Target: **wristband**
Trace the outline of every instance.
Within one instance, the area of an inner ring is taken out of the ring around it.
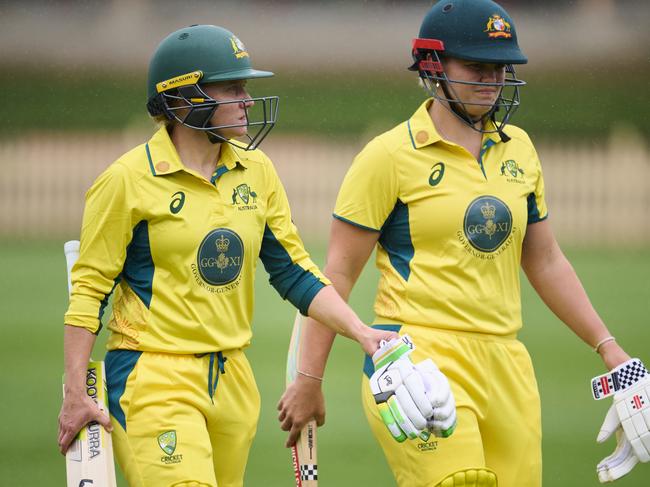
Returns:
[[[388,364],[397,360],[406,355],[410,354],[415,348],[415,346],[408,335],[405,335],[389,341],[382,341],[380,344],[380,348],[373,354],[372,359],[375,367],[375,371]]]
[[[592,394],[595,400],[599,400],[610,396],[631,386],[646,376],[648,372],[640,359],[636,358],[623,363],[608,373],[595,377],[591,380]]]
[[[595,345],[594,349],[595,353],[599,353],[599,350],[601,346],[608,342],[612,341],[616,341],[615,337],[611,336],[609,336],[601,340]]]
[[[310,374],[299,370],[296,370],[297,374],[314,379],[320,382],[323,382],[323,377],[319,377],[315,375]]]

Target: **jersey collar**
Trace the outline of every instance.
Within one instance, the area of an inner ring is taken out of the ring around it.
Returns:
[[[428,110],[434,98],[430,98],[423,102],[420,106],[407,122],[407,126],[412,146],[417,149],[430,145],[443,139],[437,131],[429,114]]]
[[[172,142],[166,127],[161,127],[151,138],[145,146],[151,172],[155,176],[159,176],[173,173],[183,169],[185,169]]]
[[[428,111],[434,99],[430,98],[423,102],[420,106],[407,122],[407,125],[412,146],[417,149],[433,144],[443,139],[436,129],[434,124]],[[501,138],[497,132],[489,132],[484,134],[483,141],[484,146],[489,140],[493,141],[490,145],[501,142]],[[491,120],[487,120],[486,125],[490,130],[496,131],[496,126]]]
[[[151,138],[145,146],[151,172],[155,176],[160,176],[186,169],[182,162],[165,126],[161,127]],[[247,168],[246,160],[229,144],[222,142],[221,147],[219,160],[216,166],[224,166],[229,170],[233,169],[238,165]]]
[[[247,168],[247,160],[242,155],[233,145],[225,143],[221,143],[221,147],[219,160],[217,165],[219,166],[223,165],[229,170],[233,169],[238,165],[242,166],[243,168]]]
[[[495,131],[497,130],[496,126],[492,120],[487,120],[485,123],[485,128],[491,131],[483,134],[483,145],[489,142],[487,141],[492,141],[494,144],[502,142],[500,135]],[[506,130],[503,131],[506,132]]]

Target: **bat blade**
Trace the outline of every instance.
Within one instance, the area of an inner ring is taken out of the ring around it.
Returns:
[[[67,487],[117,487],[111,436],[98,422],[93,422],[84,426],[70,446],[66,454],[66,471]],[[108,397],[106,385],[104,362],[90,360],[86,373],[86,392],[104,411],[108,412]],[[65,243],[64,250],[67,265],[68,291],[72,292],[71,277],[71,270],[79,255],[79,241],[73,240]]]
[[[297,487],[317,487],[318,483],[317,454],[317,425],[315,420],[311,420],[302,429],[296,443],[292,448],[292,457],[295,480]],[[286,381],[287,385],[294,381],[296,377],[299,358],[301,335],[304,317],[298,312],[295,319],[289,347],[287,362]]]
[[[111,436],[98,422],[92,422],[83,427],[66,453],[66,467],[67,487],[116,487],[116,481]],[[86,392],[91,397],[106,411],[108,411],[108,401],[105,378],[104,361],[89,361],[86,377]]]

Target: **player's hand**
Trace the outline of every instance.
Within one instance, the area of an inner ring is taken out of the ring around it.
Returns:
[[[432,432],[439,436],[448,437],[454,430],[456,422],[455,403],[447,380],[430,359],[414,365],[409,356],[414,347],[408,336],[404,336],[386,343],[372,355],[375,366],[375,372],[370,379],[370,386],[379,410],[380,416],[395,440],[399,442],[420,437],[426,441]]]
[[[596,440],[602,444],[616,432],[617,444],[615,451],[599,463],[597,467],[598,478],[601,483],[611,482],[629,473],[637,463],[650,461],[650,376],[639,359],[631,359],[612,370],[610,373],[592,380],[592,389],[596,400],[611,395],[611,389],[619,389],[614,395],[614,403],[609,409]]]
[[[64,399],[58,419],[58,445],[61,453],[65,454],[79,431],[88,423],[95,421],[102,425],[110,433],[113,428],[108,414],[101,409],[85,392],[78,395],[67,393]]]
[[[393,331],[376,329],[371,327],[364,327],[364,333],[357,338],[361,346],[367,355],[372,356],[375,352],[379,350],[384,342],[389,342],[400,338],[398,333]]]
[[[287,387],[277,406],[279,412],[278,419],[281,423],[280,426],[283,431],[290,431],[284,446],[291,447],[296,443],[302,429],[308,421],[315,419],[318,426],[322,426],[325,421],[325,405],[320,383],[319,381],[301,375],[297,375],[296,380]]]

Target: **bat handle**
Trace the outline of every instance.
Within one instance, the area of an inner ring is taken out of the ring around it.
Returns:
[[[291,448],[292,460],[296,487],[302,487],[302,482],[301,477],[299,457],[297,444],[294,444]]]
[[[69,293],[72,293],[71,274],[72,268],[79,256],[80,241],[76,240],[73,240],[65,242],[64,247],[64,251],[66,259],[68,288]]]

